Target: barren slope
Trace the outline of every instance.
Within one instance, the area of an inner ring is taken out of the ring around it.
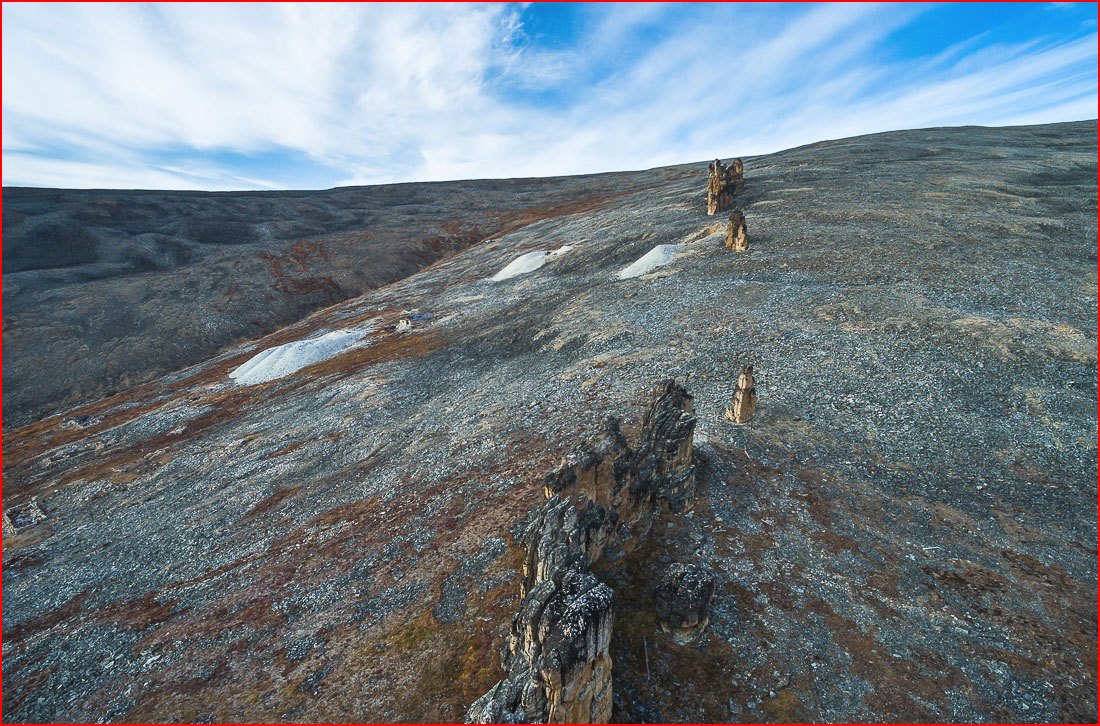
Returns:
[[[401,278],[489,236],[536,220],[588,209],[612,195],[645,186],[638,173],[540,179],[407,184],[312,191],[223,193],[5,188],[3,192],[4,426],[21,425],[199,362],[230,345],[270,333],[317,310]]]
[[[1097,434],[1096,123],[920,130],[825,142],[745,161],[746,186],[735,202],[748,221],[750,251],[737,255],[723,248],[724,219],[704,215],[704,162],[630,176],[638,189],[585,210],[535,221],[212,360],[71,412],[4,434],[4,507],[21,531],[4,539],[3,703],[6,720],[356,721],[454,720],[501,675],[498,651],[517,601],[517,526],[543,498],[539,477],[608,414],[622,415],[628,437],[636,430],[642,397],[660,378],[675,377],[695,396],[697,450],[707,462],[694,512],[658,524],[643,550],[597,568],[620,598],[612,644],[616,719],[718,721],[836,720],[1096,721]],[[655,630],[651,588],[672,560],[707,565],[719,580],[704,642],[681,648]],[[372,343],[267,384],[239,387],[226,375],[261,350],[320,331],[369,325]],[[743,362],[756,365],[760,409],[748,425],[732,426],[721,416]],[[659,244],[685,244],[683,253],[647,276],[619,281],[616,274]],[[573,247],[535,271],[497,282],[488,279],[523,253]],[[430,314],[402,333],[392,327],[410,313]],[[46,518],[34,523],[33,496]]]

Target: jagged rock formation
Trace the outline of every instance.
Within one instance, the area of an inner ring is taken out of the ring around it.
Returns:
[[[656,386],[651,402],[643,419],[640,446],[637,455],[640,483],[651,486],[653,498],[676,513],[689,509],[695,492],[695,468],[692,463],[693,437],[696,420],[693,414],[694,398],[672,380],[667,380]]]
[[[733,196],[743,184],[743,164],[740,158],[732,160],[729,167],[725,167],[720,160],[716,159],[708,168],[707,203],[707,214],[712,215],[728,209],[732,203]]]
[[[687,645],[694,641],[705,629],[709,621],[709,612],[716,585],[714,575],[697,565],[676,563],[671,565],[655,590],[655,607],[660,629],[670,634],[673,641],[681,645]]]
[[[609,416],[595,445],[576,448],[543,480],[547,501],[532,514],[522,539],[525,552],[520,608],[515,616],[502,658],[508,676],[472,705],[465,719],[471,723],[607,723],[611,714],[611,661],[608,653],[615,602],[613,590],[596,579],[588,569],[609,546],[630,549],[650,530],[655,514],[664,505],[676,513],[688,507],[695,492],[695,468],[691,461],[695,420],[692,397],[671,379],[657,385],[643,420],[639,447],[632,451],[621,431],[618,419]]]
[[[586,499],[580,508],[556,495],[537,511],[524,536],[526,555],[521,592],[523,602],[513,621],[510,636],[502,656],[509,678],[501,682],[471,707],[466,721],[487,723],[516,722],[588,723],[608,721],[611,707],[611,664],[608,652],[614,608],[614,592],[588,572],[589,548],[595,541],[592,530],[604,522],[606,511]]]
[[[727,248],[735,252],[742,252],[747,251],[748,247],[747,229],[743,213],[738,210],[736,210],[731,213],[728,224],[726,242]]]
[[[754,416],[756,407],[757,397],[755,390],[755,383],[752,365],[743,366],[736,384],[737,388],[732,399],[730,406],[726,408],[726,418],[735,423],[744,423],[748,421]]]

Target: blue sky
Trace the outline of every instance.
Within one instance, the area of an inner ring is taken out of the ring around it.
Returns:
[[[539,176],[632,169],[773,151],[825,139],[893,129],[965,124],[1012,125],[1085,119],[1097,116],[1097,4],[732,4],[220,5],[43,5],[3,4],[3,183],[9,186],[207,189],[324,188],[340,185],[492,177]]]

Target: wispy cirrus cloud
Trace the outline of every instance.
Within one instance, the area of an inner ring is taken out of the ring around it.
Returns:
[[[762,153],[817,140],[884,130],[936,125],[1032,123],[1096,117],[1096,23],[1073,7],[1015,19],[938,6],[888,5],[753,6],[733,5],[522,6],[518,5],[7,5],[3,7],[3,121],[4,183],[48,186],[178,188],[308,188],[350,183],[558,174],[637,168],[736,154]],[[952,33],[927,31],[949,21]]]

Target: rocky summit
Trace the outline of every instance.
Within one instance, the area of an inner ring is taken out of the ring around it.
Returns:
[[[1032,127],[921,129],[830,141],[763,156],[585,177],[393,185],[324,191],[222,194],[4,189],[3,710],[6,721],[485,722],[1096,721],[1097,701],[1097,124],[1090,121]]]

